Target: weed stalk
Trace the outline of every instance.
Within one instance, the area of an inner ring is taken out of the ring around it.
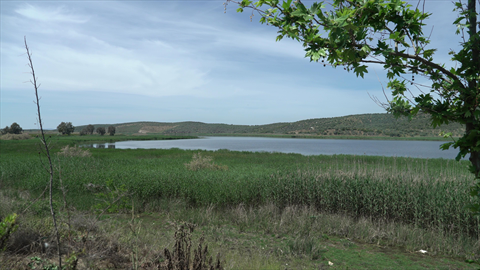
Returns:
[[[61,252],[60,239],[56,220],[55,211],[53,205],[53,177],[54,171],[49,149],[48,145],[43,128],[40,108],[38,92],[39,84],[37,84],[37,77],[36,77],[30,52],[27,44],[26,37],[24,37],[25,48],[27,53],[29,63],[27,64],[31,69],[31,73],[34,81],[30,80],[30,81],[34,87],[35,93],[36,101],[34,101],[37,107],[38,120],[40,128],[41,134],[40,140],[43,145],[45,149],[45,153],[48,160],[49,174],[50,177],[49,182],[49,198],[51,215],[53,220],[54,227],[56,239],[58,256],[59,262],[59,268],[62,269],[62,263]]]

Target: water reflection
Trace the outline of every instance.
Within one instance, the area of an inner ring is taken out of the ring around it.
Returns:
[[[91,148],[95,148],[104,149],[106,148],[111,149],[115,149],[116,147],[115,143],[97,143],[93,144],[86,144],[80,145],[80,147]]]
[[[316,139],[268,138],[254,137],[204,137],[200,139],[170,140],[144,141],[124,141],[113,143],[101,143],[86,145],[82,147],[121,149],[167,149],[174,148],[194,150],[199,149],[214,151],[221,149],[227,149],[233,151],[268,152],[298,153],[304,155],[331,155],[340,154],[382,156],[410,157],[419,158],[439,158],[454,159],[458,153],[458,150],[452,149],[445,151],[440,151],[440,145],[446,142],[434,141],[398,141],[376,140],[350,140]]]

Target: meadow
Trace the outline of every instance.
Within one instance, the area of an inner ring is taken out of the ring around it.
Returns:
[[[266,235],[283,236],[284,241],[273,245],[273,251],[254,259],[249,263],[271,263],[271,269],[283,269],[285,260],[306,269],[327,263],[326,248],[321,248],[321,239],[343,243],[346,239],[353,243],[389,247],[412,253],[421,249],[426,250],[430,256],[442,256],[459,260],[477,261],[480,229],[478,219],[472,217],[464,206],[472,202],[468,192],[474,178],[467,170],[468,162],[439,159],[396,158],[342,155],[326,156],[304,156],[296,154],[236,152],[225,150],[207,151],[136,149],[88,149],[89,155],[59,155],[67,144],[70,148],[84,141],[101,141],[100,136],[55,136],[51,139],[56,173],[55,201],[60,212],[63,202],[61,187],[66,187],[69,207],[78,213],[96,213],[108,207],[101,215],[134,214],[152,217],[164,214],[176,222],[183,221],[203,226],[214,248],[225,250],[219,243],[226,239],[244,237],[232,233],[218,230],[233,227],[237,233],[260,234],[262,240]],[[48,179],[47,172],[42,168],[43,156],[35,139],[15,141],[0,141],[0,190],[8,191],[2,195],[11,199],[9,203],[1,199],[0,217],[27,207],[30,215],[39,217],[48,216],[48,208],[40,202],[31,207],[31,201],[45,189]],[[233,255],[225,255],[224,260],[241,260]],[[246,265],[232,263],[230,269],[239,269]],[[249,265],[254,268],[263,268],[267,266]],[[102,189],[100,197],[95,188]],[[22,200],[27,192],[29,200]],[[115,141],[122,137],[114,136]]]

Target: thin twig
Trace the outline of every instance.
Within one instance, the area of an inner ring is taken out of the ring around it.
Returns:
[[[37,111],[39,124],[41,133],[40,139],[45,148],[45,152],[49,163],[49,171],[50,177],[49,181],[50,209],[54,225],[54,229],[56,237],[58,257],[59,261],[59,268],[62,269],[62,263],[61,252],[60,239],[56,220],[55,213],[53,206],[53,177],[54,173],[53,166],[48,145],[46,140],[42,122],[40,108],[38,92],[39,85],[37,83],[37,76],[36,78],[30,51],[27,44],[26,37],[24,37],[25,48],[27,53],[29,63],[27,64],[31,69],[31,73],[34,81],[30,80],[30,81],[34,87],[35,91]]]

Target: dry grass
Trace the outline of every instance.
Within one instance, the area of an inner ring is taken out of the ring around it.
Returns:
[[[456,239],[444,235],[401,224],[383,222],[366,218],[355,219],[339,214],[324,214],[312,207],[294,205],[280,208],[272,204],[255,207],[240,205],[229,208],[218,208],[214,206],[190,208],[180,201],[165,200],[156,206],[152,205],[146,206],[147,213],[134,215],[133,230],[131,215],[117,214],[104,216],[100,221],[92,215],[73,210],[69,229],[65,213],[60,212],[63,260],[76,258],[77,269],[176,269],[180,270],[201,269],[213,269],[221,263],[221,268],[230,269],[285,269],[286,263],[290,269],[317,269],[328,262],[329,257],[324,254],[329,250],[367,243],[373,247],[378,247],[384,252],[392,252],[403,254],[397,247],[401,247],[407,254],[413,254],[420,249],[428,250],[428,254],[437,257],[445,253],[474,259],[478,246],[472,238],[470,244],[463,239]],[[33,266],[42,269],[57,263],[54,256],[53,236],[51,232],[53,224],[48,216],[41,218],[28,213],[21,216],[19,229],[12,237],[8,252],[0,256],[2,263],[0,269],[29,269]],[[211,260],[210,254],[222,253],[221,260]],[[189,223],[196,224],[195,232]]]
[[[30,134],[24,133],[20,134],[5,134],[1,136],[0,135],[0,140],[25,140],[33,138],[29,135]]]
[[[63,147],[59,153],[58,154],[58,155],[66,157],[91,157],[91,153],[87,150],[83,150],[77,146],[71,147],[68,145],[64,147]]]
[[[202,156],[200,152],[196,153],[194,153],[193,156],[192,160],[190,163],[186,163],[184,164],[186,168],[190,170],[195,171],[206,169],[213,170],[228,170],[228,166],[224,165],[218,165],[213,162],[213,157],[207,156]]]

